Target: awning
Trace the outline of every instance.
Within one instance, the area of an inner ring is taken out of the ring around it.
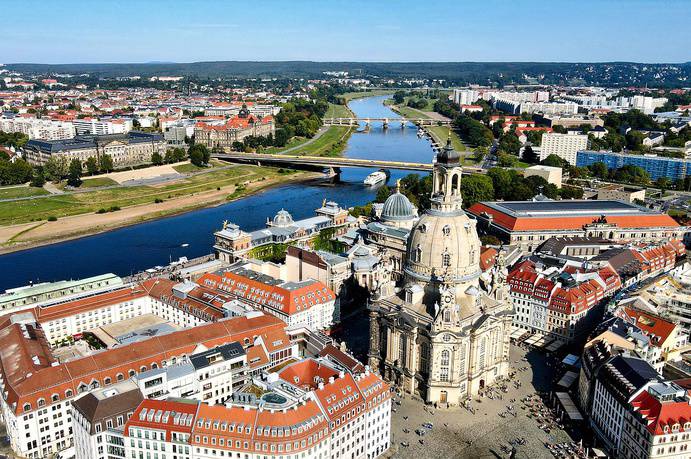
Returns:
[[[533,345],[545,336],[540,333],[537,333],[533,335],[526,340],[525,343],[529,345]]]
[[[534,343],[535,346],[540,348],[544,348],[545,347],[553,341],[553,339],[546,337],[542,337]]]
[[[568,389],[572,386],[577,379],[579,374],[573,371],[567,371],[562,377],[557,384],[559,386]]]
[[[578,366],[579,358],[579,357],[573,354],[568,354],[562,361],[563,364],[570,366]]]
[[[563,345],[564,343],[558,340],[555,341],[551,343],[546,347],[546,351],[551,352],[555,352],[560,349]]]
[[[571,397],[568,393],[564,392],[556,392],[555,395],[559,402],[561,409],[568,419],[574,421],[583,421],[584,418],[576,406]]]

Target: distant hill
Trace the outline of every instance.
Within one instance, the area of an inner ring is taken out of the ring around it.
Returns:
[[[454,84],[473,83],[483,84],[492,83],[503,84],[537,82],[548,84],[597,84],[617,86],[643,85],[658,86],[691,86],[691,63],[667,64],[653,64],[618,62],[608,63],[544,63],[522,62],[455,62],[433,63],[421,62],[399,63],[283,61],[262,62],[242,61],[218,61],[212,62],[178,63],[157,62],[143,63],[89,64],[61,64],[57,65],[21,63],[7,64],[5,68],[33,75],[47,75],[53,73],[84,74],[104,78],[138,75],[143,77],[158,76],[189,76],[203,79],[214,78],[315,78],[322,77],[324,71],[348,71],[351,75],[369,77],[442,79]]]

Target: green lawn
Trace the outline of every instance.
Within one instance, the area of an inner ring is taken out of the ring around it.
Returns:
[[[327,112],[324,116],[324,118],[347,118],[352,116],[352,114],[348,108],[344,105],[330,103]]]
[[[55,195],[37,199],[9,202],[0,202],[0,225],[18,224],[33,221],[44,220],[49,216],[53,215],[59,218],[64,216],[95,212],[99,209],[114,206],[124,207],[139,204],[152,203],[156,198],[165,199],[193,194],[251,180],[259,180],[263,177],[269,178],[281,175],[276,168],[243,165],[228,169],[214,170],[159,187],[143,186],[115,188],[106,190],[100,190],[70,195]]]
[[[410,107],[404,106],[396,106],[396,111],[400,113],[403,117],[408,118],[416,118],[429,119],[430,117],[429,115],[419,110]]]
[[[92,178],[84,178],[80,187],[81,188],[93,188],[107,186],[117,185],[118,183],[110,178],[104,177],[96,177]]]
[[[350,92],[339,95],[339,97],[343,98],[346,102],[356,99],[367,97],[379,96],[383,95],[392,94],[396,91],[393,89],[373,89],[371,90],[362,91],[354,92]]]
[[[301,145],[307,142],[310,139],[303,137],[299,137],[297,136],[290,139],[286,145],[282,147],[270,147],[263,149],[262,153],[272,154],[276,153],[280,153],[285,150],[291,148]]]
[[[179,173],[183,174],[186,173],[196,172],[208,168],[199,167],[195,165],[190,163],[185,163],[187,164],[182,164],[174,166],[173,165],[173,169]]]
[[[7,199],[27,197],[34,196],[50,194],[42,188],[30,187],[7,187],[5,188],[0,188],[0,199]]]
[[[332,126],[315,141],[296,150],[289,152],[290,155],[328,156],[338,156],[342,151],[352,130],[350,127],[338,126]]]
[[[427,105],[419,110],[430,112],[434,111],[434,106],[435,102],[439,99],[430,99],[426,98]],[[410,99],[414,99],[416,100],[419,98],[408,97],[404,99],[406,104]]]

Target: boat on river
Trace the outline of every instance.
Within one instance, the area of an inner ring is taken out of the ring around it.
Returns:
[[[364,180],[364,184],[369,186],[373,186],[381,182],[386,181],[387,177],[386,173],[382,171],[377,171],[368,175]]]

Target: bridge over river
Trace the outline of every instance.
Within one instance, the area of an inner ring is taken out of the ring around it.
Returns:
[[[326,126],[347,126],[358,125],[359,123],[363,123],[367,126],[374,122],[381,122],[386,129],[391,124],[399,124],[403,129],[408,122],[412,123],[417,126],[450,126],[453,120],[445,119],[419,118],[413,118],[409,119],[405,118],[365,118],[343,117],[341,118],[327,118],[323,119],[323,124]]]
[[[432,164],[411,162],[378,160],[379,159],[362,159],[342,157],[326,157],[246,153],[239,152],[237,153],[213,153],[211,157],[221,160],[239,163],[248,163],[260,165],[264,164],[304,169],[314,169],[327,170],[331,176],[340,173],[340,168],[366,168],[403,170],[427,172],[432,171]],[[484,173],[483,169],[476,167],[463,167],[464,174],[479,173]]]

